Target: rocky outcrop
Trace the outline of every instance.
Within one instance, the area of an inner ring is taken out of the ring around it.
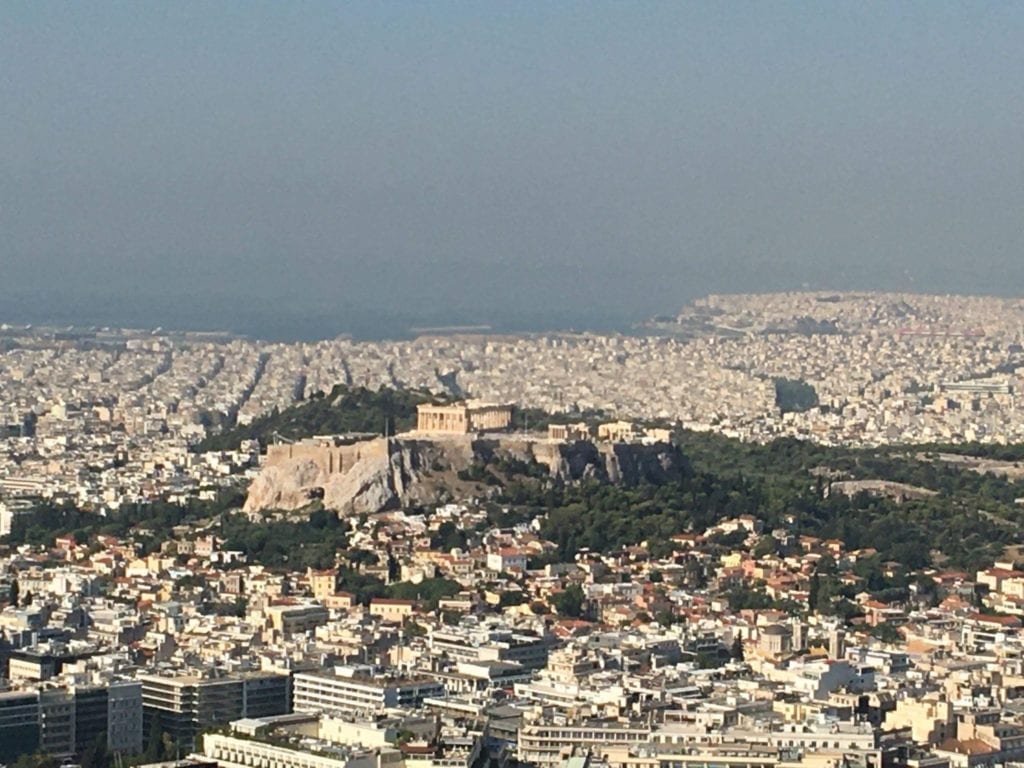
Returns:
[[[387,451],[370,451],[342,472],[331,472],[310,458],[285,459],[264,467],[250,486],[244,508],[246,512],[265,510],[296,510],[320,498],[326,508],[349,514],[372,513],[388,510],[413,501],[414,491],[420,480],[421,458],[414,447],[390,440]]]
[[[689,470],[689,464],[677,448],[669,443],[640,444],[628,443],[608,443],[596,444],[586,440],[568,443],[535,443],[532,450],[532,459],[548,466],[552,477],[566,481],[594,479],[615,484],[636,485],[642,483],[660,484],[678,479]]]
[[[307,450],[276,454],[251,484],[244,509],[248,512],[264,510],[298,510],[321,498],[324,506],[344,514],[375,513],[407,505],[436,502],[441,496],[478,495],[480,483],[465,479],[464,470],[482,466],[492,468],[496,477],[516,461],[545,466],[551,479],[568,482],[590,479],[617,484],[664,483],[683,476],[689,465],[676,447],[669,444],[596,444],[585,441],[565,443],[516,437],[477,439],[466,435],[439,438],[405,437],[367,441],[359,451],[349,450],[347,456],[358,456],[354,461],[323,461]]]

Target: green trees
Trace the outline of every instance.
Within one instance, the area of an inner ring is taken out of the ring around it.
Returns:
[[[499,607],[503,608],[516,606],[524,604],[527,599],[527,595],[521,591],[506,591],[501,593],[499,600]]]
[[[473,461],[467,468],[458,470],[457,478],[465,482],[478,482],[493,486],[497,486],[501,484],[501,480],[483,463],[478,461]]]
[[[18,516],[14,519],[8,541],[13,544],[52,545],[55,536],[73,535],[80,543],[100,534],[123,537],[134,531],[150,551],[172,536],[172,528],[180,525],[218,518],[228,511],[240,507],[244,501],[244,495],[239,488],[223,489],[214,500],[193,499],[189,503],[181,505],[159,500],[146,504],[126,505],[103,516],[79,508],[70,503],[43,502],[39,504],[31,515]]]
[[[760,558],[776,552],[777,543],[771,535],[763,535],[755,546],[752,553],[755,557]]]
[[[444,578],[437,577],[423,580],[421,583],[403,582],[392,584],[386,588],[386,593],[389,598],[420,601],[428,610],[435,610],[440,600],[446,597],[451,597],[461,591],[461,586],[458,582]]]
[[[780,377],[774,379],[776,404],[782,413],[793,412],[804,412],[818,405],[818,397],[814,387],[804,381]]]
[[[497,499],[520,519],[544,515],[541,534],[556,544],[558,557],[568,562],[583,548],[601,551],[646,540],[652,556],[666,556],[672,552],[671,536],[688,531],[699,532],[725,518],[748,514],[760,519],[766,531],[782,528],[796,534],[839,539],[850,549],[875,548],[881,561],[898,561],[910,570],[930,565],[938,552],[950,566],[970,569],[997,560],[1006,544],[1024,542],[1019,525],[1020,511],[1012,501],[1021,493],[1004,479],[980,477],[968,471],[921,462],[899,449],[852,449],[824,447],[786,437],[766,445],[745,444],[718,435],[678,431],[675,438],[692,469],[677,481],[626,487],[587,481],[570,485],[520,476],[507,483]],[[862,494],[852,497],[829,492],[821,468],[857,479],[882,479],[915,484],[938,491],[936,496],[902,501]],[[755,555],[765,555],[777,546],[767,535],[756,544]],[[736,549],[745,534],[715,542]]]
[[[276,434],[288,439],[297,439],[318,434],[333,434],[362,432],[384,434],[410,430],[415,426],[417,405],[426,402],[438,402],[438,398],[429,393],[415,390],[400,390],[384,388],[376,391],[360,387],[354,388],[338,385],[328,394],[322,397],[315,397],[278,412],[273,412],[250,423],[207,437],[195,446],[196,451],[236,450],[242,440],[259,440],[262,446],[272,442]]]
[[[871,628],[870,634],[885,643],[898,643],[902,641],[902,636],[895,625],[888,622],[883,622]]]
[[[446,521],[439,526],[437,531],[431,538],[431,547],[438,550],[449,551],[453,549],[464,549],[467,543],[467,539],[464,531],[450,521]]]
[[[1000,558],[1007,545],[1024,543],[1019,488],[1007,480],[920,458],[919,452],[902,447],[863,449],[828,447],[786,437],[765,445],[742,443],[719,435],[678,430],[673,437],[686,462],[686,470],[671,478],[627,487],[591,479],[573,483],[558,482],[542,466],[516,460],[495,460],[479,468],[501,482],[487,502],[487,525],[509,526],[541,518],[541,534],[556,545],[554,552],[532,566],[551,560],[570,562],[584,547],[599,552],[647,541],[650,557],[680,557],[672,537],[683,532],[701,532],[725,519],[749,514],[759,520],[764,531],[753,552],[760,557],[784,546],[767,533],[781,528],[793,534],[841,540],[848,550],[875,548],[878,559],[859,562],[855,569],[871,592],[908,590],[910,585],[881,575],[881,562],[897,561],[908,571],[937,563],[970,570]],[[329,511],[313,508],[307,521],[272,519],[256,522],[226,512],[242,505],[242,491],[234,488],[214,500],[178,505],[164,502],[124,507],[103,517],[67,504],[42,503],[33,515],[17,516],[8,542],[50,545],[56,535],[71,534],[84,543],[98,534],[133,535],[149,553],[171,538],[175,526],[203,526],[226,540],[225,548],[243,550],[250,561],[271,567],[324,568],[347,560],[353,572],[360,570],[363,555],[348,551],[348,523]],[[298,407],[307,410],[293,420],[301,428],[325,424],[308,420],[321,409],[346,411],[349,426],[357,425],[353,414],[367,406],[376,420],[384,409],[412,414],[421,393],[375,393],[341,390]],[[935,491],[935,495],[901,501],[862,493],[852,497],[830,492],[830,477],[896,481]],[[445,522],[431,539],[434,548],[465,548],[474,535]],[[722,548],[740,549],[748,534],[741,531],[711,541]],[[688,586],[699,587],[705,578],[698,565],[686,564]],[[356,587],[371,592],[380,585],[358,583]],[[830,584],[826,589],[829,601],[838,599]]]
[[[274,520],[260,523],[253,522],[244,516],[234,515],[224,520],[220,532],[225,540],[224,549],[243,551],[250,562],[259,563],[269,567],[288,567],[294,569],[303,569],[310,567],[321,569],[334,566],[339,552],[348,548],[348,524],[333,512],[313,512],[309,521]]]
[[[734,612],[751,609],[756,610],[761,610],[774,607],[775,603],[771,597],[761,589],[745,585],[740,585],[728,590],[727,597],[730,610]]]
[[[57,757],[40,752],[35,753],[25,753],[19,756],[13,764],[13,768],[59,768],[61,762]]]
[[[158,718],[154,717],[152,720],[147,737],[142,759],[144,763],[153,763],[162,761],[168,757],[165,745],[165,735],[161,726]]]
[[[357,603],[363,605],[368,605],[371,600],[376,597],[381,597],[387,594],[387,586],[378,578],[361,574],[353,570],[341,569],[339,573],[338,582],[339,589],[352,593]]]
[[[730,657],[733,662],[743,662],[745,659],[745,655],[742,640],[738,635],[733,642],[730,651]]]
[[[939,603],[938,585],[932,577],[924,574],[919,574],[914,581],[914,591],[919,601],[928,607],[933,607]]]
[[[811,612],[827,615],[833,615],[837,614],[836,601],[845,597],[840,582],[834,575],[823,572],[819,569],[812,576],[810,581],[808,607]]]
[[[80,761],[80,768],[109,768],[112,762],[112,756],[108,750],[105,734],[99,734],[93,744],[92,743],[82,753]]]
[[[663,627],[668,628],[681,621],[681,617],[678,616],[670,610],[660,610],[655,613],[654,620]]]
[[[556,610],[559,615],[571,618],[579,618],[583,616],[583,610],[585,599],[585,595],[581,587],[577,584],[572,584],[553,598],[553,604]]]

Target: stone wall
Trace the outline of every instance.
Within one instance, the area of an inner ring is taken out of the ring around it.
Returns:
[[[364,459],[386,459],[388,452],[387,439],[380,437],[347,444],[338,445],[328,441],[306,441],[289,444],[277,444],[268,446],[263,465],[268,467],[289,465],[302,461],[310,462],[326,475],[342,474],[349,471],[356,463]]]

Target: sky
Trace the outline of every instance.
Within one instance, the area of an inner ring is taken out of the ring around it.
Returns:
[[[60,2],[7,0],[0,5],[0,321],[140,322],[247,327],[275,318],[309,336],[393,323],[492,323],[505,327],[612,326],[675,310],[702,294],[803,288],[1024,294],[1024,4],[919,2],[400,2]]]

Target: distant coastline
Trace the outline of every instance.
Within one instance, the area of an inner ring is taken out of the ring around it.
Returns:
[[[483,317],[483,312],[468,312],[440,306],[421,311],[399,305],[366,308],[339,303],[282,301],[273,302],[242,297],[214,297],[62,296],[24,294],[0,295],[0,322],[18,326],[29,324],[53,329],[141,329],[144,333],[159,328],[168,334],[210,332],[277,343],[314,342],[347,337],[358,341],[407,340],[420,335],[485,334],[524,334],[586,331],[601,333],[628,333],[651,314],[596,310],[573,311],[551,310],[539,311],[497,309]]]
[[[542,310],[497,308],[485,314],[437,305],[421,311],[401,304],[366,307],[319,301],[272,301],[242,297],[63,296],[55,294],[0,294],[0,322],[19,328],[29,324],[62,333],[121,331],[129,330],[139,335],[152,334],[245,338],[275,343],[309,343],[346,338],[356,341],[410,340],[420,336],[463,335],[518,335],[579,333],[686,336],[688,332],[687,322],[679,322],[692,301],[696,305],[717,294],[680,295],[678,307],[651,307],[646,311],[632,311],[604,306],[574,310],[559,308]],[[912,295],[951,296],[923,291],[882,291],[860,290],[838,294],[834,290],[801,288],[788,293],[818,296],[815,303],[822,308],[831,306],[840,297],[852,293],[881,296],[886,293],[906,293]],[[763,291],[745,295],[782,295],[787,292]],[[957,295],[999,297],[991,294],[965,292]],[[740,291],[716,295],[742,295]]]
[[[456,325],[434,326],[413,326],[408,330],[415,335],[439,335],[462,334],[473,334],[488,333],[493,330],[491,325],[487,324],[479,324],[475,325]]]

